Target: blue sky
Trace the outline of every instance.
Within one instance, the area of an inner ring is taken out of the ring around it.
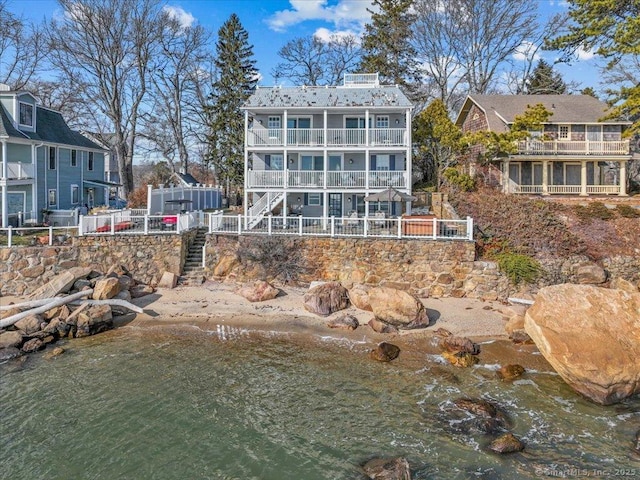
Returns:
[[[316,34],[323,36],[338,32],[361,33],[363,24],[371,18],[366,9],[371,5],[369,0],[176,0],[168,0],[167,4],[187,22],[196,21],[212,31],[215,35],[222,24],[232,13],[236,13],[249,34],[249,39],[253,46],[258,68],[262,76],[262,85],[273,85],[274,81],[271,73],[278,62],[277,50],[292,38]],[[596,59],[585,53],[582,57],[570,66],[560,64],[555,67],[566,81],[579,81],[582,87],[590,86],[598,91],[602,89],[595,64]],[[50,18],[60,12],[56,0],[9,0],[9,9],[34,21]],[[547,19],[550,15],[567,10],[566,2],[562,0],[539,0],[540,19]],[[558,54],[553,52],[542,52],[541,56],[552,64]]]

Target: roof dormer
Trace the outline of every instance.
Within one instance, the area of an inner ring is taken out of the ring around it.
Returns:
[[[12,91],[8,85],[0,83],[0,102],[6,111],[14,127],[19,130],[25,132],[36,132],[36,127],[37,99],[31,93],[24,91]]]

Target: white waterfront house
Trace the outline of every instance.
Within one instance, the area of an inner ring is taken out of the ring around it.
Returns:
[[[267,215],[278,215],[286,222],[287,216],[319,217],[367,217],[375,214],[389,217],[402,214],[403,207],[410,212],[410,202],[379,201],[366,203],[365,197],[392,187],[405,194],[411,194],[411,117],[412,105],[398,86],[380,85],[377,74],[345,74],[343,86],[258,87],[245,104],[244,203],[249,226],[256,225]]]

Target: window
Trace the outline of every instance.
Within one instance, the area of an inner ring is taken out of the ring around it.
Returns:
[[[365,118],[363,117],[346,117],[345,120],[345,128],[349,129],[350,128],[364,128],[366,127]]]
[[[90,172],[91,171],[94,169],[94,152],[89,152],[88,155],[88,163],[87,168]]]
[[[569,137],[569,126],[567,125],[560,125],[559,128],[559,139],[568,139]]]
[[[56,189],[49,189],[48,192],[48,206],[51,207],[55,207],[57,204],[57,194]]]
[[[376,165],[375,169],[379,171],[386,171],[390,170],[390,156],[388,155],[376,155]]]
[[[72,167],[76,167],[77,165],[77,150],[71,150],[71,157],[70,164]]]
[[[281,128],[281,118],[278,116],[269,116],[268,119],[267,126],[270,130],[271,129]]]
[[[56,147],[49,147],[49,159],[48,166],[49,170],[55,170],[56,168]]]
[[[376,119],[376,128],[389,128],[389,116],[377,116]]]
[[[79,186],[72,183],[71,188],[71,203],[74,204],[78,204],[79,202]]]
[[[19,121],[20,125],[28,126],[33,128],[33,105],[28,104],[20,102],[19,105]]]
[[[301,155],[301,170],[309,170],[320,171],[324,169],[324,156],[313,156]]]
[[[271,155],[265,155],[265,166],[267,170],[284,170],[284,164],[283,155],[277,154],[273,154]]]
[[[308,205],[311,206],[320,206],[321,204],[321,194],[319,193],[309,193],[308,196]]]

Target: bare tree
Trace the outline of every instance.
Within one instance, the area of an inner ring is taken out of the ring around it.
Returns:
[[[357,38],[352,35],[341,36],[333,35],[326,42],[316,36],[293,38],[278,51],[278,55],[282,58],[284,62],[278,63],[273,73],[274,78],[285,78],[298,85],[307,85],[311,86],[324,85],[335,85],[339,83],[344,74],[354,69],[359,62],[361,52]]]
[[[43,58],[46,54],[45,43],[41,30],[19,17],[8,11],[6,0],[0,0],[0,83],[8,84],[12,90],[22,90],[37,72]]]
[[[207,50],[211,35],[200,25],[183,25],[179,19],[170,13],[165,20],[163,32],[158,41],[159,45],[158,53],[152,59],[149,98],[150,108],[144,115],[141,135],[150,143],[152,148],[159,150],[174,172],[178,168],[186,173],[188,170],[190,149],[197,139],[197,132],[203,130],[205,124],[189,114],[198,107],[198,90],[211,81],[208,75],[203,75],[203,68],[211,56]]]
[[[83,109],[92,111],[95,125],[87,125],[88,130],[98,130],[98,135],[112,134],[111,144],[116,154],[125,198],[133,191],[133,180],[132,167],[135,143],[138,132],[139,112],[147,92],[149,71],[152,57],[156,52],[165,14],[160,7],[159,0],[58,0],[65,14],[52,21],[48,34],[52,63],[61,72],[63,79],[77,82],[84,95]]]

